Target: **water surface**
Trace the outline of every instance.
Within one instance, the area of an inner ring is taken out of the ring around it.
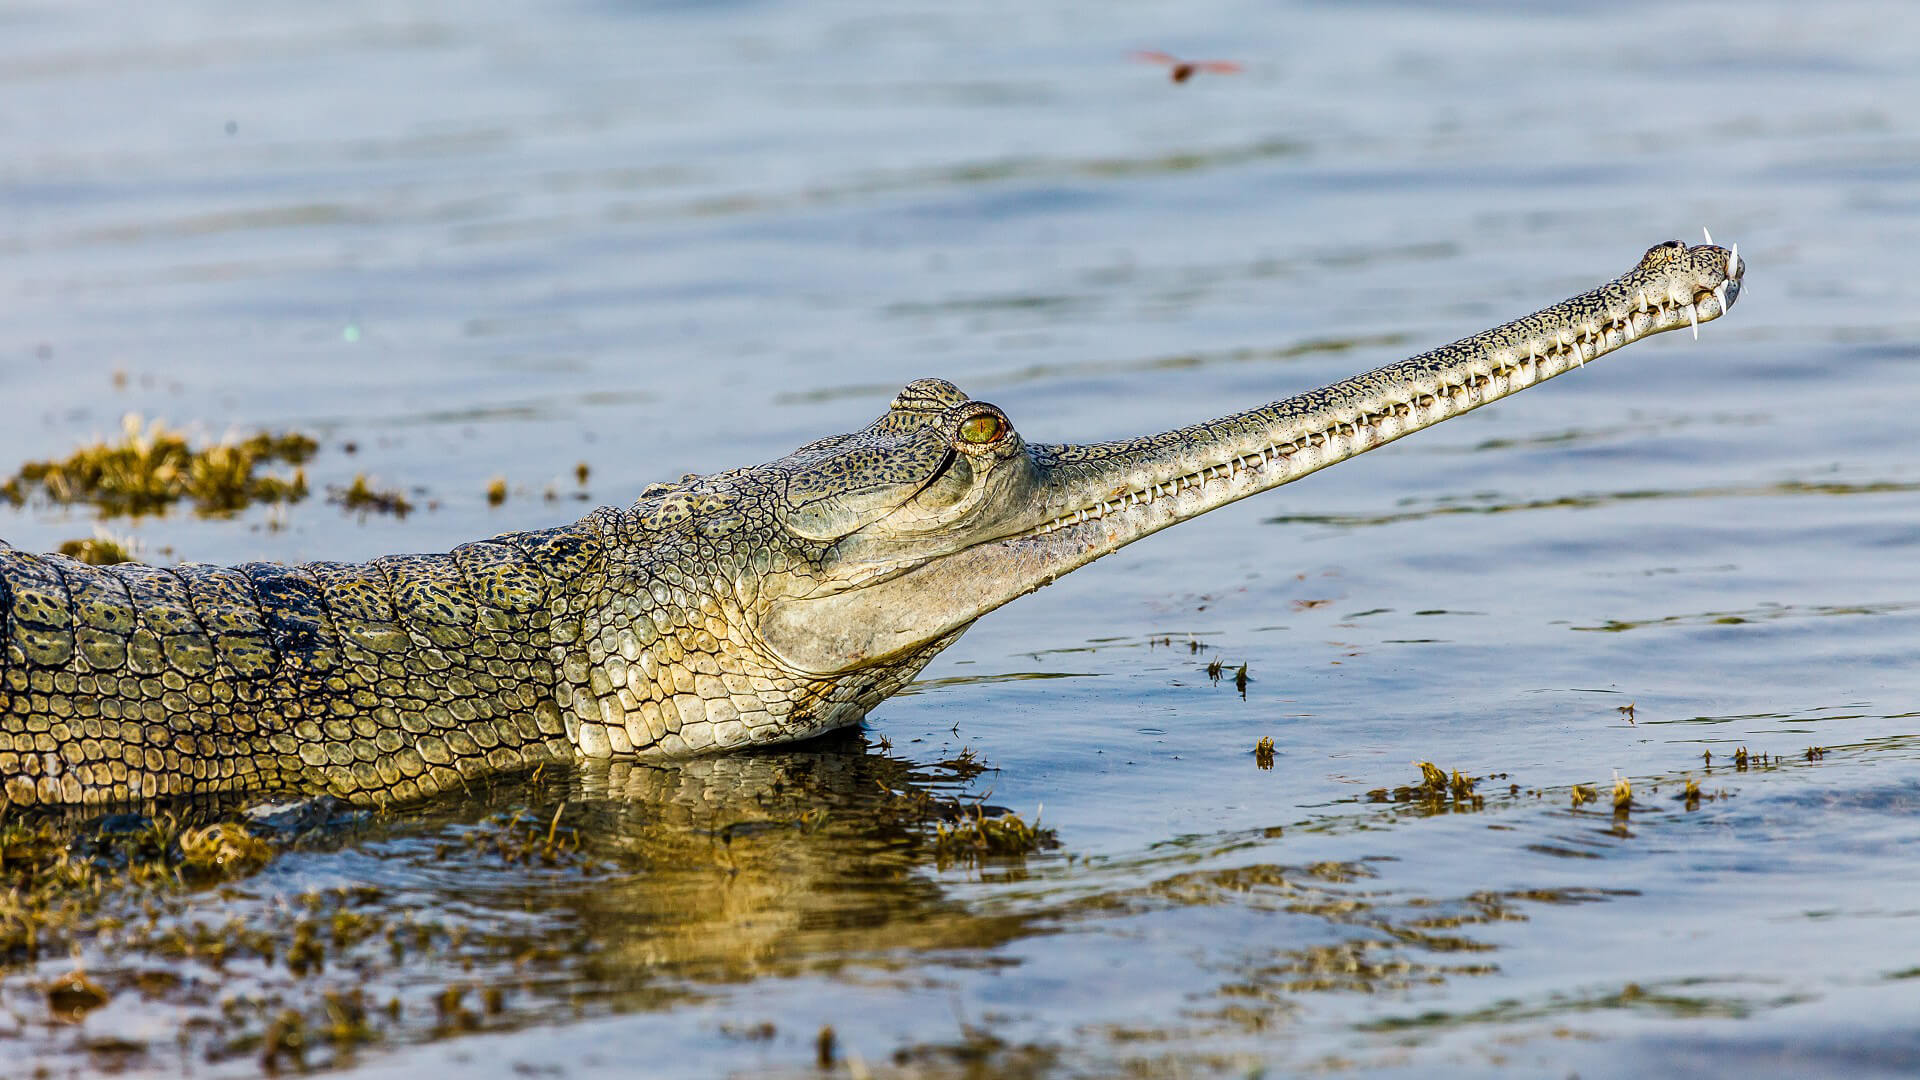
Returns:
[[[358,986],[375,1005],[370,1043],[313,1045],[309,1061],[372,1077],[456,1064],[472,1076],[813,1073],[826,1024],[837,1068],[927,1075],[1242,1074],[1257,1069],[1453,1075],[1911,1073],[1918,1068],[1920,807],[1919,292],[1909,255],[1920,240],[1920,20],[1885,4],[1388,4],[976,5],[917,7],[839,4],[18,4],[0,13],[0,473],[116,431],[129,411],[215,436],[264,428],[316,434],[312,498],[285,511],[108,521],[156,560],[357,559],[567,521],[661,479],[762,461],[869,420],[907,379],[938,374],[1005,408],[1030,440],[1085,441],[1162,429],[1272,400],[1461,336],[1611,278],[1664,238],[1738,240],[1751,272],[1732,318],[1648,343],[1540,389],[1142,543],[985,619],[850,739],[737,759],[551,775],[305,835],[254,877],[168,899],[149,927],[86,938],[81,959],[114,1000],[76,1024],[51,1020],[41,986],[74,966],[67,954],[13,961],[0,985],[6,1072],[250,1075],[270,1018]],[[932,839],[950,798],[1040,815],[1059,848],[979,866],[941,859]],[[90,511],[0,504],[0,537],[42,551],[95,528]],[[361,472],[416,496],[406,519],[346,514],[316,494]],[[1481,801],[1394,800],[1424,760],[1480,778]],[[272,962],[177,944],[233,921],[283,943]],[[1240,60],[1244,73],[1171,84],[1133,49]],[[581,847],[552,865],[503,853],[562,809]],[[290,971],[284,940],[346,919],[326,970]],[[1630,813],[1611,810],[1615,773],[1634,787]]]

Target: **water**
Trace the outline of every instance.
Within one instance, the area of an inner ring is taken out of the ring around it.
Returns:
[[[319,833],[236,885],[191,893],[153,929],[239,921],[282,938],[303,912],[436,927],[399,957],[375,934],[315,975],[104,934],[83,955],[114,1001],[76,1026],[49,1022],[40,985],[73,966],[66,955],[14,964],[0,987],[9,1071],[250,1074],[270,1001],[322,1015],[324,991],[354,986],[403,1005],[370,1045],[310,1052],[365,1077],[454,1064],[477,1076],[813,1073],[820,1026],[834,1027],[838,1067],[923,1074],[1240,1074],[1258,1068],[1459,1075],[1909,1073],[1917,1069],[1920,750],[1920,459],[1916,242],[1920,242],[1920,18],[1889,4],[1788,5],[1231,4],[1175,5],[634,4],[17,5],[0,14],[1,466],[62,455],[136,412],[211,434],[291,427],[319,436],[315,491],[365,472],[420,504],[407,519],[346,514],[315,497],[285,512],[108,523],[160,560],[367,558],[565,521],[661,479],[765,460],[870,419],[908,378],[939,374],[1004,407],[1031,440],[1082,441],[1162,429],[1266,401],[1450,340],[1611,278],[1664,238],[1739,240],[1749,287],[1730,319],[1648,343],[1546,387],[1144,542],[985,619],[852,740],[727,762],[544,778]],[[930,790],[1040,814],[1060,848],[982,867],[941,863],[909,795]],[[474,841],[565,807],[590,860],[530,866]],[[0,537],[42,551],[94,529],[89,512],[0,506]],[[1480,778],[1481,808],[1392,801],[1421,759]],[[1246,71],[1177,85],[1127,55],[1138,48],[1241,60]],[[1614,772],[1633,784],[1633,811],[1611,813]],[[172,990],[139,990],[156,964],[184,979]]]

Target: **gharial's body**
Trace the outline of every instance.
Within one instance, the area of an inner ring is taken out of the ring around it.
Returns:
[[[1653,248],[1628,275],[1527,318],[1341,383],[1217,421],[1130,441],[1077,446],[1025,444],[1000,411],[937,379],[912,382],[872,426],[809,445],[774,463],[651,487],[630,509],[601,509],[577,524],[465,545],[446,555],[392,556],[364,564],[103,567],[0,548],[0,804],[91,803],[245,789],[327,792],[367,804],[407,800],[534,763],[616,755],[681,755],[798,739],[857,722],[984,613],[1138,538],[1520,390],[1646,335],[1718,318],[1737,299],[1743,267],[1728,250],[1670,242]]]

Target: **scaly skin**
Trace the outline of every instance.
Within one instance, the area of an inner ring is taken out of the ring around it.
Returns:
[[[446,555],[393,556],[360,565],[105,567],[0,548],[0,805],[103,803],[240,790],[326,792],[366,805],[409,800],[538,763],[628,755],[670,757],[799,739],[858,722],[984,613],[1151,532],[1301,476],[1542,381],[1647,335],[1717,318],[1737,299],[1743,267],[1723,248],[1657,245],[1624,277],[1515,322],[1334,385],[1217,421],[1130,441],[1078,446],[1025,444],[1001,411],[940,380],[914,381],[869,428],[813,443],[772,464],[650,487],[630,509],[602,508],[575,525],[465,545]]]

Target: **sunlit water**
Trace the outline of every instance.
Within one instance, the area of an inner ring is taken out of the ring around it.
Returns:
[[[0,995],[5,1072],[251,1073],[261,1059],[211,1017],[247,994],[312,1009],[329,987],[403,1004],[372,1044],[310,1057],[381,1077],[452,1062],[476,1076],[814,1071],[821,1025],[835,1028],[837,1067],[917,1072],[1237,1074],[1263,1067],[1450,1074],[1907,1075],[1920,1067],[1920,557],[1920,286],[1920,18],[1893,4],[1358,4],[568,4],[13,4],[0,15],[0,473],[116,430],[129,411],[203,432],[302,429],[322,438],[310,499],[283,513],[110,522],[157,560],[368,558],[568,520],[657,480],[761,461],[868,421],[908,378],[939,374],[1004,407],[1031,440],[1082,441],[1162,429],[1281,397],[1491,325],[1612,277],[1664,238],[1739,240],[1749,288],[1726,321],[1646,343],[1546,387],[1140,544],[983,620],[850,742],[673,768],[547,777],[309,836],[252,879],[196,895],[176,918],[286,930],[302,896],[426,930],[427,947],[292,975],[283,963],[179,961],[188,991],[138,990],[153,950],[96,941],[85,961],[115,1000],[76,1026],[50,1022],[40,985],[72,960],[15,964]],[[925,819],[887,800],[927,787],[1042,816],[1059,849],[981,868],[940,863]],[[563,804],[592,861],[531,868],[466,840],[516,814],[543,823]],[[38,551],[93,530],[89,512],[0,506],[0,537]],[[417,497],[406,520],[346,515],[317,494],[362,472]],[[1482,806],[1393,801],[1423,759],[1481,778]],[[1174,85],[1131,50],[1238,59],[1247,70]],[[463,1013],[433,1004],[447,985],[472,988]],[[1633,784],[1632,810],[1612,813],[1614,773]]]

